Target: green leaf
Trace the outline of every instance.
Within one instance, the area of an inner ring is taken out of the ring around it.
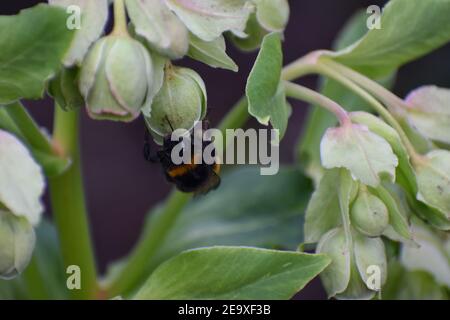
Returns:
[[[63,9],[42,4],[22,11],[16,16],[0,16],[0,30],[8,30],[0,35],[0,91],[0,104],[8,104],[22,98],[36,99],[42,97],[45,87],[46,81],[56,74],[60,67],[62,60],[70,45],[74,34],[66,26],[67,15]]]
[[[450,144],[450,89],[440,88],[433,86],[424,86],[410,93],[406,99],[406,103],[411,107],[407,109],[408,114],[407,119],[420,133],[429,139],[446,144]]]
[[[69,50],[64,58],[64,64],[67,68],[76,64],[80,65],[90,46],[94,41],[98,39],[103,32],[108,18],[108,4],[107,0],[98,0],[94,1],[90,0],[49,0],[49,4],[63,7],[64,9],[74,5],[80,8],[81,18],[80,29],[76,30],[75,35]],[[69,13],[74,13],[68,10],[68,15],[65,17],[69,18]],[[71,22],[70,19],[66,21],[68,25]]]
[[[390,0],[384,9],[381,19],[381,29],[372,29],[358,42],[332,55],[336,61],[371,75],[386,75],[404,64],[416,59],[445,44],[450,40],[450,0]]]
[[[189,56],[194,59],[202,62],[212,67],[217,68],[221,68],[230,70],[236,72],[238,71],[238,67],[230,57],[226,53],[226,45],[223,36],[221,36],[215,40],[208,42],[204,41],[192,34],[190,36],[190,45],[188,53]]]
[[[0,130],[0,203],[7,208],[16,216],[26,217],[29,222],[34,225],[39,223],[43,209],[43,207],[40,199],[44,191],[44,178],[41,169],[32,157],[24,145],[13,135],[5,131]]]
[[[36,246],[31,264],[22,275],[12,280],[0,280],[0,300],[25,299],[67,299],[69,296],[69,291],[66,286],[66,275],[64,271],[64,267],[60,253],[59,243],[56,231],[52,224],[44,219],[36,230],[36,235],[37,239]]]
[[[347,168],[351,173],[354,178],[369,186],[375,187],[379,185],[381,176],[387,174],[393,182],[395,179],[395,170],[398,164],[398,159],[387,141],[370,131],[366,126],[355,124],[350,124],[339,127],[327,129],[320,146],[322,165],[326,168]]]
[[[146,39],[150,47],[162,54],[174,59],[183,57],[187,53],[189,44],[188,30],[175,14],[171,12],[164,2],[159,0],[143,0],[139,1],[133,0],[126,0],[126,4],[127,10],[136,33]]]
[[[324,269],[329,263],[329,259],[322,255],[311,255],[295,252],[289,252],[243,247],[213,247],[209,248],[199,249],[184,252],[163,264],[155,271],[133,299],[177,299],[181,300],[202,299],[235,300],[249,299],[253,300],[280,299],[289,299]]]
[[[318,182],[323,173],[323,170],[320,165],[320,152],[319,147],[321,139],[327,128],[336,125],[337,122],[335,117],[323,108],[313,107],[310,110],[303,134],[297,148],[298,157],[304,166],[308,175]],[[367,103],[345,87],[334,80],[321,78],[321,93],[342,105],[347,111],[360,110],[370,111],[370,107]],[[340,32],[333,47],[337,50],[343,49],[361,38],[367,31],[367,14],[365,10],[362,10],[353,15]],[[387,88],[392,88],[395,78],[395,73],[388,74],[374,79]]]
[[[259,23],[263,28],[269,31],[275,31],[282,32],[288,23],[290,11],[289,4],[287,0],[252,0],[256,5],[256,16]]]
[[[207,1],[201,0],[166,0],[168,7],[173,10],[193,34],[205,41],[212,41],[218,38],[224,31],[230,31],[242,37],[246,35],[242,32],[245,28],[248,18],[253,9],[248,0],[211,0]]]
[[[283,86],[280,82],[281,72],[283,61],[280,36],[278,33],[271,33],[264,38],[260,51],[248,79],[246,89],[246,93],[249,105],[249,113],[257,119],[261,124],[268,125],[269,121],[275,129],[279,129],[279,139],[283,137],[286,130],[289,114],[289,109],[287,105]]]
[[[261,176],[258,167],[245,167],[233,171],[223,176],[219,192],[214,192],[196,200],[187,206],[161,246],[152,263],[154,267],[163,261],[185,250],[200,247],[219,245],[239,245],[275,248],[295,249],[299,243],[303,241],[302,232],[302,216],[311,191],[310,182],[296,169],[282,168],[278,174],[273,176]],[[152,216],[151,214],[146,230],[151,233]]]

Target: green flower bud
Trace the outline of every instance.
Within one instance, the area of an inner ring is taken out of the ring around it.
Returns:
[[[27,266],[31,258],[35,244],[35,235],[34,230],[30,223],[24,218],[18,217],[6,211],[0,210],[0,278],[5,279],[10,279],[21,273]]]
[[[95,43],[86,56],[82,66],[79,85],[80,91],[86,102],[89,115],[95,119],[103,119],[125,121],[132,121],[138,116],[142,108],[151,102],[155,92],[154,65],[149,53],[141,43],[127,36],[110,35],[102,38]]]
[[[147,125],[151,131],[158,136],[164,136],[172,133],[173,130],[182,128],[190,131],[194,126],[196,122],[202,120],[206,114],[207,102],[206,90],[204,83],[199,75],[191,69],[177,67],[167,64],[165,72],[163,85],[161,89],[154,99],[149,114],[147,111],[143,112]]]
[[[375,237],[380,236],[387,227],[389,223],[389,214],[386,206],[380,198],[368,192],[366,188],[361,188],[357,197],[353,205],[350,213],[352,225],[360,232],[370,237]]]

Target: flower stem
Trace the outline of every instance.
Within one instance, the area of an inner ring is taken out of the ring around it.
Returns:
[[[126,12],[124,2],[124,0],[115,0],[114,3],[114,27],[112,33],[114,35],[128,35],[127,22]]]
[[[46,285],[39,268],[39,265],[36,256],[33,256],[27,268],[23,274],[24,280],[31,299],[36,300],[43,300],[49,298]]]
[[[190,194],[173,191],[165,203],[162,211],[158,212],[151,224],[138,243],[121,272],[121,273],[107,290],[109,297],[114,297],[127,292],[133,288],[147,275],[146,271],[149,261],[156,252],[160,244],[162,244],[165,238],[178,217],[179,214],[191,198]]]
[[[236,129],[242,127],[249,118],[248,109],[248,102],[245,96],[240,99],[232,109],[227,114],[222,120],[218,127],[219,130],[221,130],[223,137],[223,141],[214,141],[216,149],[217,154],[221,155],[228,144],[228,141],[226,141],[226,136],[227,138],[226,131],[228,129]]]
[[[402,116],[403,108],[403,101],[392,93],[374,81],[355,71],[340,64],[325,58],[319,58],[324,51],[315,51],[295,61],[283,69],[282,78],[285,80],[292,80],[310,73],[316,73],[331,78],[340,83],[359,96],[364,100],[377,112],[397,131],[409,154],[413,163],[418,163],[422,160],[422,156],[418,154],[402,127],[393,115]],[[372,95],[372,94],[378,97],[386,106],[391,107],[389,111],[376,99]]]
[[[331,112],[337,117],[339,121],[342,126],[346,125],[351,124],[351,120],[346,110],[334,101],[323,95],[315,91],[305,87],[289,82],[285,81],[284,84],[287,96],[293,98],[307,102],[311,104],[317,105]]]
[[[36,123],[21,103],[22,102],[16,102],[12,104],[7,106],[6,109],[9,116],[14,122],[30,146],[39,150],[46,153],[52,153],[52,146],[49,140],[40,129]]]
[[[333,61],[329,59],[322,59],[319,64],[326,66],[350,80],[357,84],[362,88],[366,90],[371,94],[378,98],[389,110],[393,115],[398,116],[403,116],[406,106],[402,99],[401,99],[390,91],[385,88],[375,81],[343,65]]]
[[[342,74],[331,68],[329,68],[327,64],[320,63],[317,67],[317,72],[323,75],[333,79],[337,81],[359,96],[369,104],[373,110],[379,114],[390,125],[396,130],[399,135],[413,162],[421,161],[420,160],[422,156],[417,153],[413,145],[406,134],[401,126],[392,114],[376,99],[372,95],[362,88],[356,83],[346,77]]]
[[[55,105],[54,136],[54,143],[59,146],[65,156],[70,156],[73,161],[71,165],[62,175],[49,179],[50,191],[53,215],[58,232],[64,264],[66,268],[71,265],[75,265],[79,267],[81,271],[81,289],[77,289],[71,290],[72,297],[76,299],[91,299],[96,297],[97,291],[96,268],[88,223],[84,194],[82,176],[79,141],[79,111],[64,111]]]

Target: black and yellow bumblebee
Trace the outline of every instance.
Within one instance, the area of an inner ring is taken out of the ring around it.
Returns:
[[[202,143],[201,154],[192,153],[192,158],[190,163],[174,164],[171,158],[172,149],[180,142],[171,140],[171,134],[164,137],[161,149],[156,152],[156,156],[151,154],[150,149],[149,133],[146,131],[144,147],[144,156],[148,161],[161,163],[166,179],[175,185],[179,191],[190,193],[197,195],[207,193],[218,188],[220,184],[220,164],[217,160],[212,164],[208,164],[203,161],[194,161],[203,156],[203,152],[206,147],[213,143],[213,141],[207,141],[202,138]],[[192,130],[191,135],[191,150],[195,150],[194,145],[194,134]],[[202,126],[203,130],[206,130],[210,127],[208,121],[203,121]],[[216,157],[214,148],[212,155]]]

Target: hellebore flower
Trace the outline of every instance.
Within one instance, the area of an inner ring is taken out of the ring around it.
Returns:
[[[93,119],[103,119],[123,121],[131,121],[138,117],[142,108],[150,104],[154,95],[159,88],[154,77],[155,65],[148,51],[141,43],[127,36],[117,35],[112,35],[102,38],[95,43],[88,53],[83,63],[81,70],[79,85],[80,91],[86,102],[88,113]]]
[[[332,263],[328,267],[321,275],[322,282],[326,290],[330,297],[335,297],[339,299],[371,299],[386,281],[387,271],[387,263],[385,253],[385,248],[383,242],[380,238],[369,238],[355,232],[349,237],[345,232],[343,228],[335,228],[323,235],[317,246],[317,253],[323,253],[328,255],[332,259]]]

